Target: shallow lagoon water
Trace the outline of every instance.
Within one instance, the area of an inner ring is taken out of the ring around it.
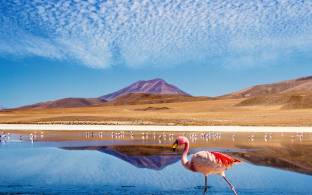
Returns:
[[[170,147],[176,136],[183,135],[189,137],[191,144],[191,153],[202,150],[221,151],[240,158],[243,162],[226,171],[227,176],[235,186],[239,194],[312,194],[312,135],[308,133],[241,133],[207,132],[83,132],[59,132],[37,131],[29,132],[11,131],[2,133],[2,140],[0,150],[0,165],[1,169],[0,180],[0,193],[41,194],[166,194],[202,194],[204,178],[201,174],[191,172],[183,168],[179,160],[182,149],[177,153],[172,152]],[[210,175],[208,179],[209,190],[207,194],[232,194],[227,185],[220,176]]]

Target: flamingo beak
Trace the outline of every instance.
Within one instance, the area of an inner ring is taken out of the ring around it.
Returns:
[[[175,153],[177,146],[178,148],[178,142],[176,140],[172,146],[173,153],[174,151]]]

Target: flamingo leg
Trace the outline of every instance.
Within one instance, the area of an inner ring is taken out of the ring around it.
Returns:
[[[204,188],[203,195],[205,195],[208,190],[207,180],[207,176],[205,176],[205,184]]]
[[[235,195],[237,195],[237,193],[235,189],[235,188],[225,176],[222,176],[229,186]]]

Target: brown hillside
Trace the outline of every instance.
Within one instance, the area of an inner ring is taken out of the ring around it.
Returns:
[[[155,94],[135,93],[131,93],[120,97],[110,102],[105,101],[98,98],[66,98],[58,100],[39,103],[31,105],[18,108],[16,109],[35,109],[58,108],[68,108],[83,107],[94,106],[115,105],[125,105],[148,104],[170,103],[179,102],[185,102],[194,101],[207,100],[211,98],[205,97],[195,97],[183,95],[165,94]]]
[[[107,101],[100,100],[96,98],[63,98],[65,99],[61,99],[53,101],[44,102],[26,106],[18,108],[19,109],[35,109],[54,108],[65,108],[82,107],[98,105],[100,105],[106,102]]]
[[[270,84],[258,85],[236,92],[235,92],[222,96],[222,98],[241,98],[272,95],[277,94],[305,91],[312,91],[312,76],[308,76],[310,77],[305,77],[297,79],[284,81],[276,83]]]
[[[208,100],[212,98],[206,97],[196,97],[183,95],[165,94],[156,94],[136,93],[131,93],[126,95],[119,97],[113,101],[105,103],[107,104],[105,105],[125,105],[146,104],[156,104],[165,103],[184,102],[199,101]]]
[[[278,105],[282,106],[283,109],[297,109],[312,108],[312,92],[290,92],[286,93],[270,95],[265,95],[253,97],[251,97],[240,102],[237,106],[257,106],[262,105],[267,106],[274,105]]]

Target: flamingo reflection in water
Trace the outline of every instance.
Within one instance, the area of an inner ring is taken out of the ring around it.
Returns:
[[[205,177],[204,195],[206,193],[208,189],[207,182],[207,178],[209,174],[218,174],[222,176],[231,189],[235,195],[237,195],[237,193],[234,187],[226,177],[224,172],[234,164],[238,163],[241,161],[239,160],[234,158],[226,154],[225,154],[218,152],[201,151],[196,153],[192,155],[192,157],[190,161],[188,161],[187,156],[188,153],[190,148],[189,140],[185,137],[183,136],[179,136],[176,140],[172,146],[174,152],[179,145],[184,145],[184,148],[183,153],[181,158],[181,162],[184,167],[194,172],[198,172],[203,174]]]

